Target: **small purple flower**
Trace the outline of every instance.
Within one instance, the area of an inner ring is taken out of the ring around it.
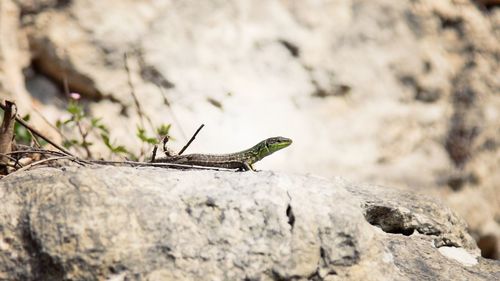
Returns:
[[[82,96],[78,93],[73,92],[69,94],[69,97],[74,100],[79,100],[81,97]]]

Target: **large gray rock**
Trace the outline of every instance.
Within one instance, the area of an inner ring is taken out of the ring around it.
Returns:
[[[63,169],[44,168],[8,176],[0,181],[0,196],[2,203],[0,214],[0,279],[11,280],[492,280],[500,278],[500,263],[478,257],[478,251],[463,222],[447,208],[431,199],[406,192],[379,187],[353,184],[338,178],[330,180],[312,176],[304,176],[270,172],[240,173],[217,171],[181,171],[155,168],[101,167],[86,168],[68,167]]]
[[[201,152],[227,152],[244,148],[272,135],[284,135],[293,139],[295,144],[286,155],[269,159],[262,166],[290,171],[326,175],[340,174],[352,179],[413,188],[431,187],[467,220],[486,256],[491,258],[500,257],[500,214],[498,189],[500,162],[500,78],[500,8],[485,10],[472,0],[366,1],[352,0],[271,0],[197,1],[0,0],[0,97],[16,98],[23,114],[31,112],[33,123],[47,134],[60,138],[32,109],[36,109],[52,122],[64,115],[65,102],[62,81],[66,78],[71,90],[83,94],[87,110],[113,128],[111,138],[137,151],[141,146],[138,139],[130,136],[138,121],[123,61],[123,53],[129,52],[130,72],[137,96],[154,124],[173,123],[171,134],[180,141],[171,143],[179,148],[200,123],[208,124],[200,141],[193,144],[193,150]],[[94,140],[93,155],[108,155],[105,146]],[[164,88],[172,110],[165,103],[158,85]]]

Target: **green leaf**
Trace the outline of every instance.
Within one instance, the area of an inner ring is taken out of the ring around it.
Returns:
[[[109,135],[104,133],[103,133],[100,135],[105,145],[111,150],[112,150],[112,146],[110,142]]]
[[[68,105],[67,110],[72,116],[75,121],[80,121],[85,115],[83,109],[83,108],[81,105],[74,101],[70,101]]]
[[[83,147],[89,147],[93,145],[93,144],[92,142],[84,141],[83,141],[79,144]]]
[[[14,127],[14,132],[16,141],[20,143],[27,144],[29,144],[30,143],[32,139],[31,135],[26,128],[16,123]]]
[[[94,127],[98,127],[102,118],[93,117],[92,119],[91,117],[91,126]]]
[[[162,124],[161,126],[156,129],[158,135],[163,136],[169,135],[169,131],[171,127],[171,124]]]
[[[102,133],[101,136],[102,139],[105,144],[110,151],[114,154],[118,154],[122,153],[123,154],[127,154],[132,155],[125,147],[121,145],[115,146],[112,143],[111,145],[110,139],[108,134],[104,133]]]
[[[68,105],[67,110],[70,114],[74,115],[78,115],[81,111],[81,108],[78,106],[79,105],[73,102],[70,102]]]
[[[157,143],[157,139],[153,137],[148,137],[145,132],[144,128],[138,127],[137,130],[137,137],[143,142],[151,144],[155,144]]]
[[[139,159],[139,157],[129,152],[127,154],[129,159],[133,161],[138,161]]]
[[[124,146],[120,145],[116,147],[114,147],[113,152],[116,153],[128,153],[127,149]]]
[[[102,118],[92,118],[91,121],[91,126],[93,129],[97,129],[101,131],[103,133],[109,134],[109,130],[105,125],[101,123]]]
[[[69,148],[77,144],[78,144],[78,140],[74,139],[70,139],[68,140],[64,140],[62,145],[66,148]]]
[[[26,128],[17,122],[15,122],[14,125],[14,135],[16,142],[20,143],[21,144],[29,145],[30,144],[32,140],[32,136]],[[26,114],[22,119],[27,122],[30,118],[30,114]],[[3,110],[0,111],[3,112]]]
[[[104,125],[99,125],[97,128],[103,132],[108,133],[109,135],[109,131],[108,128]]]

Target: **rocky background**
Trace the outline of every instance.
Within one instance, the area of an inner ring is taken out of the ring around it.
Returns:
[[[203,122],[206,126],[189,150],[200,152],[229,152],[248,147],[269,136],[282,135],[294,139],[294,145],[259,164],[257,168],[343,177],[353,180],[406,188],[441,199],[464,218],[484,257],[494,259],[500,257],[500,13],[497,1],[435,0],[378,1],[344,0],[259,1],[249,0],[221,1],[114,0],[102,1],[80,0],[0,0],[0,97],[16,100],[21,114],[30,113],[34,125],[55,138],[60,137],[45,119],[52,123],[64,115],[68,99],[64,93],[64,80],[71,92],[80,93],[89,114],[100,118],[112,128],[112,139],[131,147],[140,147],[134,131],[138,122],[124,61],[127,52],[134,91],[154,124],[172,123],[173,147],[181,147],[193,131]],[[93,153],[107,155],[97,146]]]

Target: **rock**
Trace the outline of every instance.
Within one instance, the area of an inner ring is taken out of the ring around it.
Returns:
[[[23,15],[26,15],[39,13],[46,9],[57,8],[63,7],[71,2],[71,0],[14,0],[19,6]]]
[[[23,68],[29,65],[29,60],[28,43],[26,34],[22,33],[19,20],[21,11],[12,0],[2,0],[0,3],[0,97],[15,100],[19,107],[24,110],[28,109],[31,102],[30,97],[24,86]]]
[[[407,192],[381,187],[353,184],[339,178],[328,180],[319,177],[270,172],[242,173],[215,171],[183,171],[154,168],[102,167],[66,167],[61,169],[43,168],[8,176],[0,181],[0,196],[2,203],[0,214],[0,277],[9,280],[340,280],[494,280],[500,278],[500,263],[478,257],[479,250],[465,228],[465,223],[446,207],[431,199]]]
[[[0,0],[0,100],[7,99],[16,102],[19,115],[23,117],[30,114],[30,123],[41,132],[48,136],[54,137],[54,131],[52,127],[48,125],[45,118],[53,119],[54,113],[54,109],[53,104],[55,99],[49,99],[45,97],[39,100],[33,99],[27,89],[30,80],[26,75],[30,67],[32,56],[30,51],[27,33],[23,29],[21,18],[24,16],[25,12],[22,8],[16,5],[17,1],[7,0]],[[37,109],[43,111],[46,117],[41,117],[39,113],[33,111]],[[60,116],[61,110],[56,108],[57,112],[56,116]],[[34,1],[22,1],[28,5]],[[37,2],[40,4],[51,1],[50,0]],[[40,107],[42,103],[46,104],[41,108]],[[55,135],[56,140],[60,135]],[[43,89],[37,89],[39,93]],[[43,94],[47,95],[46,90]]]
[[[207,125],[200,140],[189,147],[195,152],[230,152],[245,148],[269,136],[282,135],[294,139],[295,145],[288,153],[264,162],[262,167],[303,173],[310,172],[327,176],[340,174],[354,180],[414,188],[430,187],[425,192],[441,196],[467,219],[477,241],[492,241],[481,244],[488,258],[500,257],[500,238],[498,176],[500,153],[499,121],[500,111],[500,54],[500,11],[489,1],[482,1],[488,9],[469,1],[442,0],[396,1],[333,1],[319,0],[285,1],[270,0],[257,5],[250,0],[189,2],[181,4],[175,1],[1,0],[2,18],[0,48],[0,95],[22,101],[22,112],[29,112],[31,102],[53,123],[64,113],[65,98],[62,92],[65,77],[71,90],[82,94],[85,108],[112,128],[111,139],[136,151],[141,147],[140,140],[131,136],[139,121],[124,65],[123,53],[128,53],[131,79],[142,106],[154,124],[173,123],[171,132],[178,141],[169,143],[179,149],[201,122]],[[107,148],[91,138],[94,155],[107,157]],[[471,208],[468,201],[483,202],[489,207]],[[482,224],[469,219],[479,217]],[[33,97],[30,101],[26,86]],[[468,199],[473,192],[476,200]]]

